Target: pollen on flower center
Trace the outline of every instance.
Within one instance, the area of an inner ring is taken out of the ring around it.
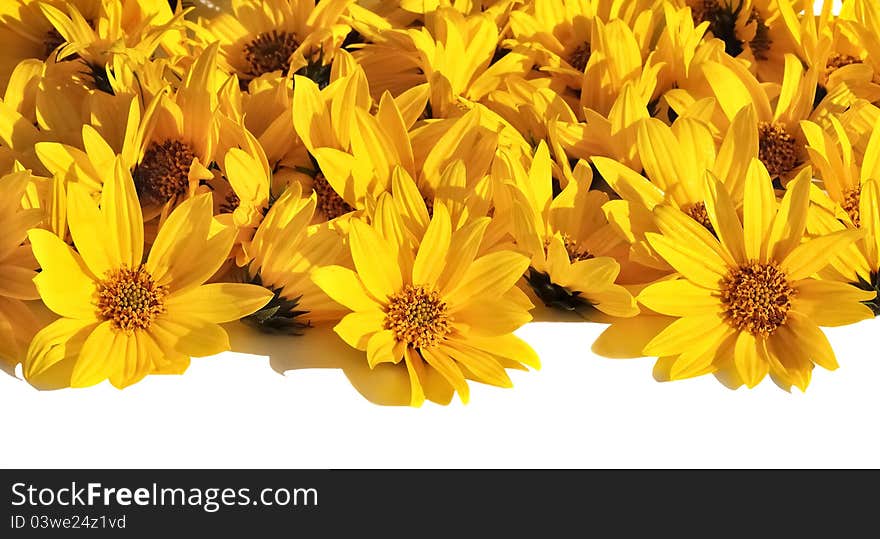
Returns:
[[[860,212],[859,208],[860,204],[860,187],[854,187],[856,188],[849,189],[844,192],[844,199],[842,203],[842,208],[846,211],[855,227],[860,227]]]
[[[141,266],[133,270],[125,267],[107,272],[104,280],[97,284],[97,314],[101,320],[110,321],[113,328],[118,331],[130,332],[136,329],[149,329],[157,316],[165,313],[164,299],[168,292],[167,287],[157,285],[148,271]]]
[[[139,194],[151,201],[162,204],[176,196],[186,194],[189,187],[189,173],[192,163],[196,156],[188,144],[180,141],[170,139],[161,143],[151,142],[144,155],[143,159],[134,172],[134,180]]]
[[[784,176],[791,172],[798,164],[798,144],[796,139],[780,124],[768,122],[759,122],[759,158],[767,169],[771,177],[775,178]]]
[[[684,208],[684,212],[690,217],[712,233],[715,234],[714,228],[709,218],[706,207],[704,202],[697,202]]]
[[[240,203],[240,199],[237,194],[233,191],[229,191],[226,195],[222,203],[220,204],[218,209],[221,214],[228,213],[232,213],[239,207]]]
[[[571,262],[575,262],[594,258],[594,256],[587,250],[580,247],[577,241],[572,238],[568,233],[561,233],[560,235]],[[549,246],[552,238],[547,238],[545,241],[545,248]]]
[[[329,183],[323,175],[319,173],[313,180],[313,190],[317,196],[317,201],[316,210],[323,215],[328,221],[354,211],[354,208],[343,199]]]
[[[254,39],[244,46],[244,57],[250,68],[250,74],[254,77],[258,77],[266,73],[281,70],[285,75],[290,67],[290,57],[300,45],[294,33],[283,31],[273,30],[269,32],[261,33]]]
[[[393,331],[395,340],[399,342],[404,342],[412,348],[431,348],[443,341],[452,330],[451,325],[452,319],[448,312],[446,303],[442,300],[439,293],[435,290],[430,291],[422,286],[406,285],[403,289],[390,297],[385,313],[384,328]]]
[[[786,322],[792,299],[796,292],[787,279],[785,274],[775,262],[763,263],[753,261],[745,265],[732,269],[721,283],[721,300],[727,322],[737,330],[750,332],[753,336],[765,338],[774,333],[778,327]]]
[[[591,55],[591,46],[589,42],[583,42],[575,48],[569,57],[568,61],[571,66],[579,71],[584,71],[587,65]]]

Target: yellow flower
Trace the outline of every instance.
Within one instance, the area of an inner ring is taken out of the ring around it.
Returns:
[[[318,3],[313,0],[232,0],[231,5],[232,13],[224,12],[206,22],[198,36],[206,45],[219,39],[221,57],[226,69],[243,80],[249,80],[271,73],[291,74],[299,72],[325,84],[329,79],[330,64],[336,52],[351,29],[343,20],[352,0],[331,0]]]
[[[310,226],[316,206],[316,194],[303,198],[300,184],[294,182],[272,205],[251,241],[243,243],[246,256],[250,263],[248,267],[248,277],[275,292],[275,299],[246,320],[268,332],[296,333],[314,324],[340,320],[346,312],[345,308],[330,299],[310,278],[313,270],[317,267],[348,263],[348,249],[341,232],[328,224]]]
[[[430,101],[432,118],[457,116],[500,86],[505,77],[515,73],[523,77],[532,66],[532,52],[522,47],[517,47],[499,59],[493,60],[499,40],[499,30],[489,13],[466,16],[454,9],[445,7],[437,10],[422,28],[381,30],[369,36],[374,42],[364,46],[356,55],[367,74],[374,91],[381,93],[387,90],[395,96],[410,88],[426,82],[430,85]]]
[[[0,242],[0,368],[12,372],[15,365],[22,361],[30,339],[37,330],[38,324],[22,300],[37,300],[39,296],[32,281],[36,273],[37,264],[32,255],[30,245],[25,244],[28,229],[39,225],[43,216],[39,209],[22,209],[21,202],[30,181],[28,172],[16,172],[0,178],[0,228],[3,232]]]
[[[128,101],[123,114],[113,118],[113,124],[101,126],[101,131],[87,124],[81,126],[83,149],[55,142],[43,142],[36,145],[35,150],[43,165],[53,173],[69,182],[81,183],[97,194],[103,179],[118,154],[134,177],[145,218],[150,221],[157,216],[165,217],[179,203],[196,192],[201,181],[213,179],[214,175],[207,167],[215,158],[215,150],[219,136],[217,118],[218,98],[216,89],[222,74],[216,70],[216,43],[199,55],[186,72],[180,87],[173,94],[159,93],[142,111],[138,97]]]
[[[337,265],[319,268],[314,271],[313,280],[328,295],[351,311],[333,329],[351,347],[366,351],[369,366],[392,364],[406,369],[410,379],[411,405],[420,406],[425,399],[447,404],[456,390],[464,403],[469,397],[468,379],[503,387],[512,386],[504,368],[539,367],[538,359],[533,349],[511,333],[532,318],[528,313],[531,304],[515,286],[530,262],[526,256],[510,250],[498,250],[482,255],[477,254],[490,218],[479,218],[454,231],[448,209],[442,204],[435,204],[432,218],[423,235],[415,236],[415,242],[395,231],[407,230],[406,225],[379,213],[370,224],[355,218],[351,223],[349,242],[354,269]]]
[[[822,180],[825,191],[815,189],[810,193],[814,201],[806,229],[812,234],[820,235],[848,229],[858,229],[865,231],[865,237],[834,257],[829,265],[820,274],[823,278],[853,284],[863,289],[877,293],[880,288],[880,195],[877,188],[880,177],[880,124],[874,125],[862,160],[855,154],[850,140],[841,122],[832,116],[831,121],[834,130],[827,132],[812,122],[803,122],[802,127],[809,143],[807,150],[813,164]],[[876,314],[880,314],[880,298],[874,298],[867,303]]]
[[[663,379],[681,379],[713,372],[728,387],[755,386],[769,373],[778,386],[788,390],[793,386],[806,390],[814,364],[833,370],[838,366],[833,350],[819,326],[840,326],[872,317],[871,310],[861,303],[874,295],[845,284],[818,280],[813,276],[828,264],[831,257],[862,236],[859,231],[844,231],[804,240],[811,184],[809,168],[792,181],[780,204],[776,201],[769,174],[759,161],[753,158],[747,172],[743,216],[741,221],[729,197],[718,183],[707,177],[705,206],[716,236],[670,205],[655,206],[654,213],[660,233],[647,234],[652,246],[682,277],[649,285],[636,298],[653,311],[676,319],[644,346],[644,354],[659,357],[656,373]]]
[[[707,195],[702,177],[708,171],[719,180],[737,208],[741,207],[743,197],[745,172],[751,159],[758,156],[758,137],[755,128],[754,110],[747,106],[739,113],[717,149],[709,126],[694,118],[679,118],[671,127],[656,119],[651,118],[643,120],[638,124],[636,147],[644,167],[643,175],[612,159],[596,156],[592,161],[601,176],[620,198],[606,203],[604,209],[612,226],[631,244],[630,257],[641,264],[656,269],[670,271],[669,265],[651,249],[644,234],[657,231],[651,212],[657,205],[668,204],[681,210],[701,225],[711,230],[712,225],[708,218],[704,201]]]
[[[589,166],[582,160],[575,168],[574,176],[558,196],[552,197],[552,180],[549,152],[543,141],[538,148],[528,174],[517,174],[513,183],[508,184],[514,203],[513,210],[517,245],[532,256],[527,281],[537,296],[548,306],[564,310],[583,312],[591,306],[610,316],[628,317],[639,313],[633,297],[625,288],[615,283],[620,273],[620,264],[610,255],[621,246],[625,255],[626,247],[623,241],[608,224],[601,207],[609,199],[605,193],[589,189],[592,178]]]
[[[39,332],[31,344],[24,367],[25,376],[36,384],[91,386],[108,378],[115,387],[124,388],[150,374],[185,372],[191,357],[207,356],[229,349],[228,335],[218,324],[236,320],[262,307],[272,295],[262,287],[245,284],[219,283],[203,285],[226,260],[236,232],[213,219],[210,194],[194,197],[183,204],[166,219],[145,262],[143,222],[134,183],[122,159],[116,161],[113,177],[103,184],[100,209],[86,189],[73,183],[68,190],[69,227],[76,251],[47,230],[33,229],[28,234],[42,272],[33,280],[46,306],[62,317]]]

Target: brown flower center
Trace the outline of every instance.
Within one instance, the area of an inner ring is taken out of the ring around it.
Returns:
[[[749,22],[755,21],[756,25],[756,32],[754,37],[749,43],[751,49],[754,56],[757,60],[767,61],[769,57],[768,55],[772,42],[769,32],[769,28],[766,24],[764,19],[757,11],[753,9],[749,18]]]
[[[844,210],[846,211],[855,227],[860,227],[860,187],[854,187],[856,188],[849,189],[844,192],[844,199],[841,205]]]
[[[798,165],[798,144],[796,139],[780,124],[768,122],[759,122],[759,158],[767,169],[771,177],[775,178],[787,176]]]
[[[261,33],[254,39],[244,46],[244,56],[249,68],[249,75],[254,78],[258,77],[264,74],[280,70],[286,75],[290,67],[290,57],[300,45],[295,34],[285,31],[271,30],[273,31]]]
[[[405,343],[412,348],[431,348],[442,342],[452,331],[451,324],[452,319],[448,312],[446,303],[442,300],[438,291],[434,290],[429,291],[422,286],[406,285],[403,289],[389,298],[389,302],[385,312],[384,328],[392,331],[396,341]]]
[[[732,56],[737,56],[744,51],[744,42],[737,33],[737,22],[742,9],[742,1],[730,0],[726,1],[714,0],[696,0],[691,6],[693,18],[696,23],[709,22],[708,31],[716,38],[721,39],[725,44],[725,52]],[[754,8],[749,15],[748,22],[756,22],[756,34],[749,44],[755,58],[759,60],[766,60],[772,41],[769,35],[769,30],[763,18]]]
[[[570,55],[568,61],[571,66],[579,71],[584,71],[587,65],[591,55],[591,46],[589,42],[584,42],[577,46]]]
[[[66,39],[53,27],[46,34],[43,41],[44,47],[44,59],[48,59],[56,49],[66,43]]]
[[[727,322],[734,328],[740,331],[747,331],[757,337],[765,338],[774,333],[778,327],[786,322],[788,313],[791,308],[791,301],[797,292],[789,283],[785,274],[775,262],[763,263],[753,261],[747,264],[731,270],[721,283],[721,300]]]
[[[169,139],[161,143],[151,142],[147,149],[141,162],[137,167],[134,173],[134,179],[139,195],[152,202],[162,204],[177,196],[186,194],[189,188],[189,173],[192,163],[196,156],[189,145],[178,140]]]
[[[714,228],[709,218],[706,207],[704,202],[697,202],[686,207],[684,211],[686,214],[712,233],[715,234]]]
[[[218,209],[221,214],[228,213],[232,213],[239,207],[240,203],[240,199],[235,192],[230,190],[226,195],[224,201],[220,204]]]
[[[150,328],[156,317],[166,312],[164,299],[168,291],[167,287],[157,285],[148,271],[141,266],[134,270],[125,267],[107,272],[104,280],[97,284],[97,315],[101,320],[110,321],[113,329],[128,333],[136,329],[146,330]]]
[[[327,181],[323,174],[319,173],[313,180],[313,190],[316,194],[317,198],[317,203],[316,208],[328,221],[354,211],[354,208],[345,201]]]

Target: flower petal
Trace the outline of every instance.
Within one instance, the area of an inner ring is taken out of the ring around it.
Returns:
[[[757,339],[751,333],[744,331],[739,333],[735,346],[734,355],[734,359],[737,373],[744,383],[750,388],[754,387],[766,376],[769,371],[769,363],[767,359],[766,343],[766,339]]]
[[[658,313],[672,316],[681,317],[699,315],[710,315],[721,311],[720,301],[716,293],[710,290],[696,285],[689,281],[681,279],[657,282],[648,286],[639,293],[636,299],[650,309]]]
[[[365,351],[370,337],[376,332],[384,329],[385,312],[377,310],[349,313],[334,327],[334,331],[348,344],[354,348]]]
[[[224,323],[240,319],[258,310],[266,304],[273,296],[272,292],[261,286],[239,283],[213,283],[192,288],[184,292],[170,295],[165,301],[168,312],[177,317],[186,317],[190,316],[214,323]]]
[[[48,308],[61,316],[95,321],[95,308],[94,299],[97,287],[81,257],[55,235],[43,229],[32,229],[28,234],[35,256],[43,270],[33,279],[41,297]]]

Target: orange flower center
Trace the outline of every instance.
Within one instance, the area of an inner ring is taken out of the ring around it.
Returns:
[[[796,139],[780,124],[768,122],[759,122],[759,158],[773,178],[784,177],[798,165],[798,144]]]
[[[353,207],[347,203],[329,183],[323,175],[320,173],[314,177],[312,188],[316,195],[317,199],[316,210],[323,215],[328,221],[354,211]]]
[[[849,189],[844,192],[844,199],[841,207],[846,211],[855,227],[860,227],[860,187],[854,187],[856,188]]]
[[[192,163],[196,157],[191,147],[187,144],[178,140],[169,139],[161,143],[151,142],[147,149],[141,162],[137,167],[134,173],[134,180],[139,194],[152,202],[163,204],[176,196],[181,196],[186,194],[189,188],[189,173]]]
[[[687,206],[684,210],[685,213],[712,233],[715,234],[714,228],[709,218],[706,207],[704,202],[698,202]]]
[[[261,33],[254,39],[244,46],[244,56],[250,70],[249,74],[254,78],[270,72],[281,71],[286,75],[290,67],[290,58],[300,44],[295,34],[285,31],[271,30],[273,31]]]
[[[101,320],[110,321],[114,330],[129,333],[136,329],[148,330],[157,316],[166,312],[164,299],[168,291],[167,287],[157,285],[148,271],[141,266],[134,270],[125,267],[107,272],[104,280],[98,283],[97,292],[97,314]]]
[[[448,312],[446,303],[442,300],[438,291],[434,290],[429,291],[423,286],[406,285],[403,289],[390,297],[385,313],[384,328],[392,330],[396,341],[405,343],[413,348],[431,348],[443,341],[452,330],[451,325],[452,319]]]
[[[727,322],[737,330],[750,332],[753,336],[765,338],[774,333],[778,327],[786,322],[792,299],[797,291],[791,286],[784,273],[775,262],[763,263],[753,261],[745,265],[732,269],[721,283],[721,300]]]

